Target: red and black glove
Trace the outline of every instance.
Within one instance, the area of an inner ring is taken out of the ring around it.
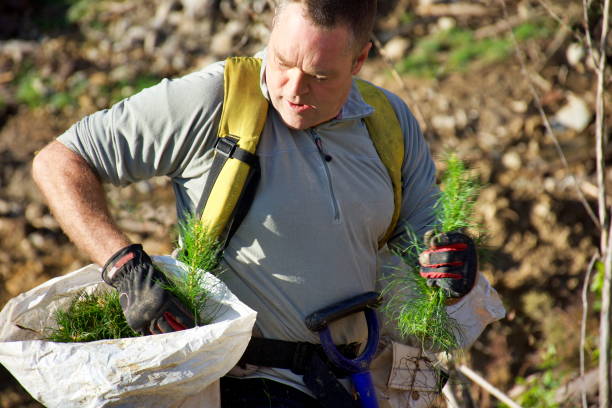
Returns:
[[[193,315],[186,309],[174,295],[164,288],[168,283],[167,278],[153,266],[151,259],[144,251],[141,244],[134,244],[121,249],[111,257],[102,270],[102,279],[107,283],[117,289],[120,294],[120,303],[128,324],[132,329],[144,335],[164,333],[195,327]]]
[[[477,270],[477,256],[475,244],[469,236],[463,233],[455,231],[433,235],[431,231],[425,234],[425,243],[428,248],[419,255],[420,275],[427,279],[428,286],[436,286],[444,290],[449,298],[459,298],[467,294],[474,286]]]

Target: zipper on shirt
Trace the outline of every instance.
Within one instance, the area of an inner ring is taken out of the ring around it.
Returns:
[[[325,162],[329,162],[332,161],[332,156],[326,153],[323,148],[323,143],[321,138],[315,133],[314,140],[318,150],[321,156],[324,160]]]
[[[323,162],[323,166],[328,183],[329,190],[333,213],[333,218],[334,222],[338,223],[340,222],[339,207],[335,195],[331,178],[331,175],[328,166],[328,162],[332,161],[332,156],[326,153],[323,146],[323,141],[316,131],[309,129],[309,133],[313,139],[315,145]]]

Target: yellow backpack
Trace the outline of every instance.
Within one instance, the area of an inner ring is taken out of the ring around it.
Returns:
[[[259,162],[255,153],[266,119],[269,102],[262,95],[260,87],[260,77],[261,59],[249,57],[231,57],[226,60],[224,76],[224,101],[212,167],[203,194],[204,199],[201,220],[211,235],[219,240],[225,246],[246,214],[254,196],[259,176]],[[390,237],[398,221],[402,198],[401,192],[402,184],[401,170],[404,154],[404,144],[403,135],[398,119],[392,106],[382,91],[368,82],[358,80],[357,83],[363,99],[376,110],[373,114],[365,118],[366,127],[379,156],[391,177],[394,193],[394,210],[392,221],[383,237],[379,242],[379,247],[383,246]]]

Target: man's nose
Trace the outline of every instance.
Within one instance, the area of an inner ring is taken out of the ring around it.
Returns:
[[[287,85],[288,90],[291,95],[299,96],[307,93],[308,91],[307,75],[300,70],[296,68],[291,70],[290,69]]]

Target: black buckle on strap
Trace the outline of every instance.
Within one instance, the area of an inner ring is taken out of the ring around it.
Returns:
[[[291,370],[292,371],[297,374],[302,375],[306,372],[309,362],[312,357],[313,352],[315,352],[315,345],[305,342],[295,342],[295,351],[293,355]]]
[[[221,154],[222,154],[228,158],[231,158],[234,154],[238,145],[238,140],[230,136],[222,137],[217,138],[215,145],[215,150]]]

